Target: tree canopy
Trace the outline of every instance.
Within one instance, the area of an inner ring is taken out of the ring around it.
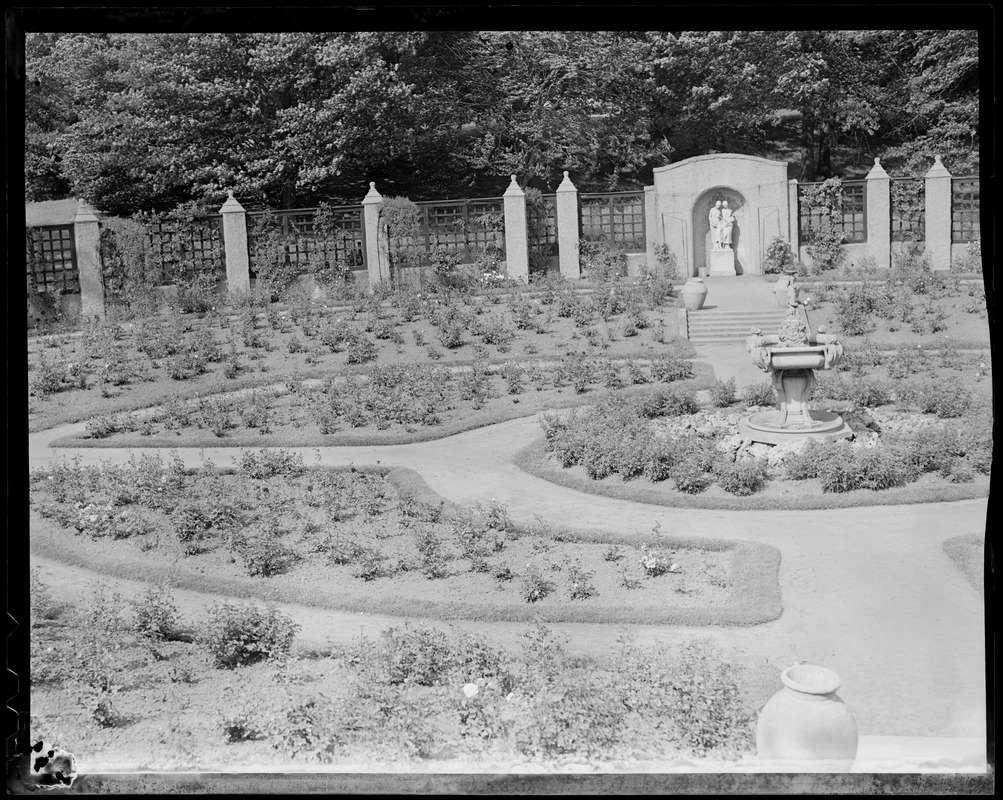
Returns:
[[[978,166],[978,40],[974,31],[721,31],[697,32],[593,31],[453,31],[282,33],[27,34],[26,41],[26,195],[30,200],[79,195],[110,214],[168,208],[191,199],[220,203],[228,189],[267,206],[294,207],[328,201],[358,202],[370,179],[389,192],[422,198],[501,193],[514,173],[521,184],[552,190],[566,169],[583,190],[630,189],[651,182],[651,169],[675,159],[712,152],[741,152],[788,160],[801,180],[819,180],[845,171],[863,171],[879,155],[892,174],[923,174],[937,153],[955,174],[970,173]]]

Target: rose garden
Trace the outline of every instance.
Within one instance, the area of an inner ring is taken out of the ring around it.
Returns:
[[[796,181],[783,160],[718,152],[655,166],[651,185],[633,192],[579,192],[567,171],[550,195],[505,176],[503,197],[416,203],[369,186],[359,203],[290,212],[247,210],[233,195],[182,214],[107,216],[85,201],[38,203],[28,213],[57,215],[27,228],[29,282],[27,403],[31,577],[31,731],[74,753],[81,772],[259,768],[486,772],[731,770],[984,771],[983,545],[993,446],[992,364],[979,229],[978,178],[951,176],[938,155],[919,178],[890,177],[876,158],[861,178]],[[817,751],[798,750],[800,717],[777,704],[806,696],[822,699],[844,727]]]

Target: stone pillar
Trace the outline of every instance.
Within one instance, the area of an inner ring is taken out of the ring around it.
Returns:
[[[506,263],[507,276],[528,284],[529,270],[527,221],[525,198],[525,192],[518,186],[515,175],[512,175],[510,184],[503,196],[504,209]]]
[[[556,206],[560,272],[564,279],[580,279],[578,191],[569,178],[569,172],[565,171],[563,180],[556,191]]]
[[[799,227],[798,181],[791,178],[788,182],[788,201],[789,223],[789,243],[795,262],[800,261],[799,247],[800,249]]]
[[[949,270],[951,265],[952,221],[952,198],[951,175],[941,162],[941,155],[936,155],[934,164],[925,176],[925,251],[934,270]]]
[[[222,216],[223,238],[225,256],[227,287],[229,294],[250,293],[250,274],[246,215],[245,210],[235,198],[232,189],[219,211]]]
[[[385,237],[381,235],[379,219],[383,198],[376,189],[375,182],[370,182],[370,190],[362,201],[363,209],[363,223],[365,231],[366,255],[369,288],[372,292],[377,285],[390,283],[388,244]]]
[[[866,177],[865,192],[867,251],[876,261],[879,268],[891,268],[891,243],[890,178],[881,165],[879,157],[875,157],[873,166]]]
[[[646,239],[646,263],[650,272],[654,274],[658,273],[659,265],[655,252],[655,248],[659,243],[655,235],[658,229],[657,198],[654,185],[644,187],[644,215]]]
[[[100,224],[93,208],[80,198],[73,224],[77,266],[81,300],[81,313],[84,319],[105,316],[105,299],[100,251]]]

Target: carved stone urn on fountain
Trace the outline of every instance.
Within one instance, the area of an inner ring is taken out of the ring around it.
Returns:
[[[831,412],[809,410],[809,399],[816,384],[815,369],[831,370],[842,357],[843,347],[836,337],[824,334],[824,329],[814,332],[809,321],[805,302],[800,300],[798,287],[792,277],[788,291],[788,309],[777,335],[766,335],[756,332],[746,340],[747,348],[755,365],[769,374],[778,399],[779,410],[755,413],[738,421],[740,434],[746,441],[779,444],[805,438],[839,439],[853,437],[853,432],[839,415]]]

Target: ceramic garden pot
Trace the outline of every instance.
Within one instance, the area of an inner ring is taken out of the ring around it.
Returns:
[[[708,291],[703,279],[699,277],[691,277],[684,285],[681,292],[685,307],[689,311],[695,311],[700,309],[704,304]]]
[[[835,693],[841,682],[836,673],[823,667],[799,664],[786,668],[780,676],[784,687],[769,700],[759,714],[756,734],[757,754],[760,759],[782,762],[789,767],[811,771],[849,771],[856,756],[858,741],[857,725],[850,709]]]

